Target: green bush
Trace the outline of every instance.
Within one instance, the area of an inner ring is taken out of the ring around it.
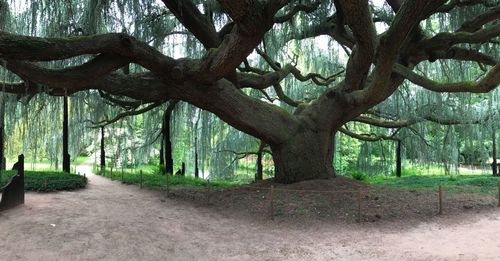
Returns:
[[[363,173],[358,171],[354,171],[354,172],[349,173],[349,176],[354,179],[357,180],[361,181],[365,181],[369,178],[368,177],[367,175]]]
[[[82,176],[67,173],[63,172],[49,171],[25,171],[25,190],[30,191],[44,192],[48,192],[68,190],[72,190],[86,187],[87,182],[87,178]],[[2,173],[0,180],[0,188],[4,187],[10,180],[12,176],[16,174],[16,171],[11,170]]]

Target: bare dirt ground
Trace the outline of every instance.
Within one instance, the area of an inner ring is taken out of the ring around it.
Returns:
[[[85,171],[90,181],[87,189],[47,194],[27,193],[26,205],[15,209],[0,213],[0,260],[500,260],[500,209],[491,207],[458,212],[451,210],[460,208],[460,204],[449,207],[449,214],[440,217],[424,215],[409,222],[400,218],[390,218],[384,210],[380,212],[381,218],[377,222],[363,222],[359,224],[349,219],[335,219],[331,216],[300,214],[288,216],[289,208],[287,204],[277,205],[276,216],[273,221],[263,212],[250,207],[248,211],[235,211],[232,206],[225,208],[221,196],[242,197],[234,192],[214,192],[212,197],[213,205],[208,207],[199,200],[187,200],[180,191],[174,192],[170,198],[165,198],[165,194],[159,191],[140,189],[136,186],[126,185],[90,174],[87,167]],[[381,200],[372,195],[366,199],[372,203]],[[370,213],[363,218],[370,221]],[[303,213],[294,208],[292,213]]]

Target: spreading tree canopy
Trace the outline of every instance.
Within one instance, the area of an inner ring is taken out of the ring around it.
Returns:
[[[409,83],[442,95],[453,93],[493,93],[500,83],[499,43],[500,29],[500,9],[498,1],[482,0],[392,0],[383,1],[351,0],[316,1],[270,0],[227,0],[209,1],[187,0],[97,0],[15,1],[1,0],[0,5],[0,51],[1,65],[16,76],[18,81],[3,82],[2,91],[28,96],[43,92],[55,96],[97,89],[101,95],[124,107],[134,103],[149,104],[143,111],[167,102],[180,100],[212,113],[233,127],[258,139],[270,147],[275,167],[275,181],[289,183],[308,179],[333,177],[334,137],[339,132],[365,140],[390,139],[388,135],[360,135],[344,127],[348,122],[356,121],[386,128],[402,128],[425,120],[447,125],[468,121],[481,121],[492,117],[497,111],[486,113],[481,120],[451,117],[443,111],[421,109],[422,101],[439,102],[436,98],[420,97],[418,89],[407,89]],[[398,109],[382,110],[377,106],[392,95],[404,92],[403,103],[412,105],[421,114],[408,118],[401,117]],[[453,99],[447,99],[449,107],[460,107],[463,98],[452,104]],[[492,110],[499,110],[489,99]]]

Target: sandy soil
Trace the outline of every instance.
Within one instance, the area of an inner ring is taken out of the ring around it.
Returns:
[[[27,193],[26,205],[15,209],[0,213],[0,260],[500,260],[500,209],[492,209],[478,213],[469,211],[459,217],[453,216],[435,217],[426,222],[407,224],[402,221],[388,221],[356,223],[347,224],[322,220],[314,220],[309,222],[289,221],[282,219],[269,220],[265,215],[243,216],[174,198],[167,198],[159,191],[140,189],[136,186],[126,185],[90,174],[87,167],[85,171],[90,180],[88,188],[76,191],[45,194]]]

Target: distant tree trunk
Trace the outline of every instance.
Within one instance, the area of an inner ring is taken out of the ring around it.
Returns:
[[[493,127],[492,132],[492,159],[493,157],[492,166],[492,172],[493,176],[500,176],[500,174],[498,168],[497,160],[496,143],[496,131],[495,127]]]
[[[170,135],[170,123],[171,115],[178,101],[176,100],[171,100],[167,108],[164,113],[163,119],[162,130],[162,146],[163,152],[160,152],[162,157],[165,164],[165,172],[169,174],[173,174],[173,164],[172,145]]]
[[[264,149],[266,145],[262,140],[257,151],[257,158],[256,162],[257,170],[255,177],[255,180],[258,181],[263,179],[263,166],[262,162]]]
[[[160,155],[159,164],[160,166],[164,166],[165,164],[165,160],[164,149],[164,145],[163,141],[161,142],[160,143],[160,149],[159,153]]]
[[[397,177],[401,177],[402,160],[401,153],[401,140],[399,140],[397,141],[396,156],[396,175]]]
[[[105,167],[105,147],[104,143],[105,133],[104,126],[102,126],[101,129],[101,136],[100,153],[100,163],[101,171],[103,171]]]
[[[6,169],[6,159],[4,151],[4,137],[5,109],[5,97],[2,97],[2,100],[0,106],[1,106],[0,109],[0,171],[5,171]]]
[[[69,173],[70,171],[70,157],[69,153],[68,126],[68,97],[65,93],[64,98],[64,103],[63,108],[64,106],[63,113],[63,171]]]
[[[194,146],[195,162],[195,178],[199,178],[198,159],[198,148],[197,144],[198,142],[197,138],[197,134],[195,130],[195,142]]]

